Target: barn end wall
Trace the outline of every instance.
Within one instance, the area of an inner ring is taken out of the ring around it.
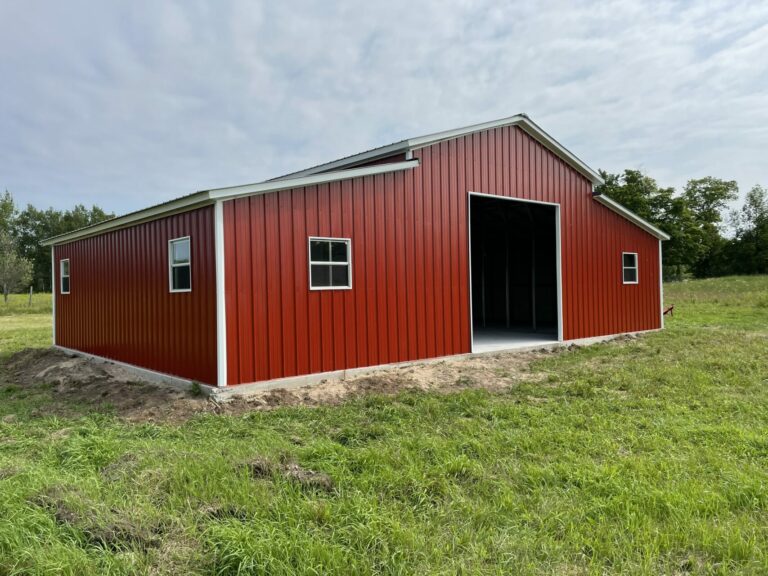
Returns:
[[[209,206],[60,245],[54,246],[55,306],[55,345],[208,384],[216,385],[216,299],[214,243],[214,208]],[[191,236],[192,292],[169,292],[168,240],[185,236]],[[60,259],[70,259],[70,294],[60,294]]]
[[[413,151],[421,165],[415,169],[235,199],[224,203],[227,358],[227,383],[234,384],[471,352],[468,235],[469,192],[557,203],[561,206],[561,233],[563,338],[570,340],[660,328],[659,240],[592,199],[590,181],[518,127],[503,127],[456,138]],[[353,289],[336,291],[309,291],[307,238],[311,236],[351,238]],[[638,252],[640,282],[635,285],[622,285],[621,252]]]

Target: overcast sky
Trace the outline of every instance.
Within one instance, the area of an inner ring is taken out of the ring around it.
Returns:
[[[63,208],[83,202],[121,213],[201,189],[258,181],[400,139],[525,112],[590,166],[611,171],[640,167],[663,184],[680,187],[689,178],[710,175],[737,180],[743,192],[757,182],[768,186],[768,2],[701,1],[640,3],[623,0],[608,2],[528,2],[420,0],[286,2],[32,1],[0,0],[0,187],[12,191],[18,203]]]

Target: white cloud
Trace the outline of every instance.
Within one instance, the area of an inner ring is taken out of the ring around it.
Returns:
[[[664,184],[681,186],[687,178],[711,175],[737,179],[744,190],[756,182],[768,183],[763,152],[768,146],[768,4],[713,1],[704,3],[611,1],[592,4],[581,2],[502,3],[490,1],[284,2],[146,2],[135,3],[43,2],[0,4],[0,34],[6,48],[0,54],[0,186],[7,186],[21,202],[63,207],[84,201],[122,212],[203,188],[256,181],[403,138],[525,111],[592,166],[615,171],[640,166]]]

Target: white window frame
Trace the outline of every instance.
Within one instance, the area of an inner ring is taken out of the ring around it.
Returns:
[[[60,259],[60,279],[59,290],[60,294],[70,294],[71,290],[71,269],[70,258]],[[64,292],[63,285],[63,281],[66,276],[69,284],[69,289]],[[64,265],[65,261],[67,264],[68,272],[65,276],[64,271]]]
[[[192,261],[191,236],[185,236],[181,237],[175,238],[168,240],[168,268],[169,290],[170,293],[186,293],[192,291]],[[181,266],[189,266],[190,286],[188,289],[173,289],[173,269]],[[184,240],[188,241],[189,245],[189,262],[181,264],[174,264],[173,259],[173,244]]]
[[[639,262],[638,253],[634,252],[622,252],[622,283],[626,285],[634,285],[639,284]],[[625,270],[629,269],[635,269],[635,281],[625,281]],[[634,255],[634,266],[624,266],[624,259],[625,255]]]
[[[324,237],[310,236],[307,243],[308,255],[308,274],[309,290],[314,291],[339,290],[352,290],[352,242],[350,238]],[[312,265],[346,266],[348,270],[348,286],[312,286]],[[347,262],[319,261],[312,261],[311,250],[312,241],[344,242],[347,246]]]

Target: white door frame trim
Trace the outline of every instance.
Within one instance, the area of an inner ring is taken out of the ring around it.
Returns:
[[[556,223],[555,232],[556,250],[557,320],[558,324],[557,331],[557,342],[563,342],[563,311],[562,296],[561,221],[561,207],[559,203],[534,200],[478,192],[468,191],[467,202],[468,249],[469,271],[468,275],[469,293],[470,349],[471,353],[475,353],[472,282],[472,250],[471,201],[472,197],[480,197],[498,199],[524,203],[544,205],[554,207]]]

